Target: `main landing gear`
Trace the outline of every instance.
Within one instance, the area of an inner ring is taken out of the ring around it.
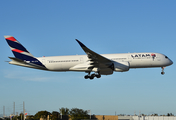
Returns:
[[[89,75],[84,76],[85,79],[89,79],[88,78],[91,80],[95,78],[94,77],[100,78],[101,76],[101,74],[97,73],[99,74],[95,74],[95,73],[90,75],[90,71],[88,74]]]
[[[165,74],[164,69],[166,67],[162,67],[161,66],[162,70],[161,74],[164,75]]]

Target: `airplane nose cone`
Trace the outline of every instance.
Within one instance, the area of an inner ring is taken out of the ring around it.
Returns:
[[[172,59],[171,61],[170,59],[170,65],[174,64],[173,63]]]
[[[173,61],[169,59],[168,60],[168,65],[172,65],[173,63]]]

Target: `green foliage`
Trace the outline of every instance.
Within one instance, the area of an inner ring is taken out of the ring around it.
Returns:
[[[23,113],[20,113],[18,117],[17,115],[17,119],[20,120],[23,120],[24,115],[23,117],[24,114]],[[12,119],[15,120],[16,120],[16,119]]]
[[[60,113],[63,115],[69,115],[69,109],[67,108],[63,108],[63,106],[60,110]]]
[[[14,120],[18,120],[18,116],[15,116],[11,119]]]
[[[88,112],[83,110],[84,109],[72,108],[70,111],[70,116],[72,120],[78,120],[85,119],[89,119],[89,117]]]
[[[51,119],[54,120],[58,120],[59,116],[60,118],[60,113],[56,111],[54,111],[53,110]]]
[[[6,118],[3,120],[10,120],[10,118]]]
[[[30,120],[34,120],[34,116],[33,115],[29,115],[25,117],[27,118],[25,119]]]
[[[47,111],[40,111],[34,115],[34,119],[37,120],[39,120],[41,118],[45,118],[46,119],[48,115],[51,115],[51,113]]]
[[[150,116],[159,116],[157,115],[159,114],[155,113]]]
[[[173,116],[175,115],[171,113],[167,113],[167,116]]]

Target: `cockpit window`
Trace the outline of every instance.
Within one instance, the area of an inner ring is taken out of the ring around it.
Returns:
[[[165,58],[168,58],[166,55]]]

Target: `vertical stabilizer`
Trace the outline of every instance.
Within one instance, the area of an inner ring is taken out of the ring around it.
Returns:
[[[4,36],[7,42],[13,53],[16,58],[23,60],[31,60],[35,57],[22,45],[12,36]]]
[[[46,67],[36,58],[19,42],[12,36],[4,36],[7,42],[15,57],[16,58],[21,60],[30,64],[37,65],[44,67]]]

